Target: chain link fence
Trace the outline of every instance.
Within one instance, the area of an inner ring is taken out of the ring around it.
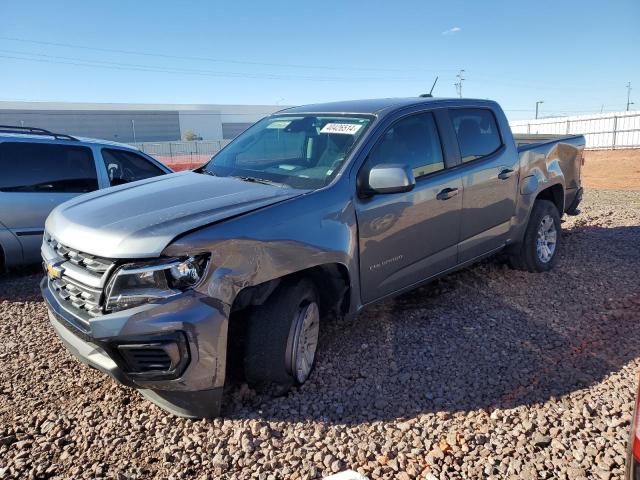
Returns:
[[[229,140],[212,140],[210,141],[150,142],[136,143],[131,144],[177,171],[195,168],[210,160],[212,156],[219,151],[231,141]]]
[[[587,116],[577,116],[557,118],[515,121],[510,123],[513,133],[520,134],[584,134],[586,141],[586,148],[594,150],[623,149],[640,148],[640,112],[617,112]]]

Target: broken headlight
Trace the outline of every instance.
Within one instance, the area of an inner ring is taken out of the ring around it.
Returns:
[[[154,301],[171,297],[197,285],[201,280],[210,256],[206,254],[182,258],[174,258],[152,263],[127,264],[117,269],[107,285],[105,310],[109,312],[117,311],[131,308]]]

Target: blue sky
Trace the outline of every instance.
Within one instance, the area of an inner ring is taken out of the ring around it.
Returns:
[[[640,0],[592,1],[359,1],[198,1],[58,1],[1,2],[0,14],[0,100],[68,101],[91,102],[292,104],[356,98],[411,96],[428,91],[436,75],[440,77],[434,92],[436,96],[455,96],[456,73],[464,68],[463,96],[499,100],[511,119],[532,118],[537,100],[543,100],[542,115],[578,114],[625,109],[627,81],[633,82],[632,98],[640,110]]]

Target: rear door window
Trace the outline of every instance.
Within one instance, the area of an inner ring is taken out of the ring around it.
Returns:
[[[495,118],[491,110],[484,108],[468,108],[466,109],[450,109],[449,114],[455,131],[463,162],[469,162],[489,155],[495,152],[502,146],[502,142]]]
[[[165,174],[165,172],[146,158],[133,152],[122,150],[106,148],[102,150],[102,156],[109,178],[110,184],[113,186],[153,177]]]
[[[88,147],[54,144],[15,142],[1,142],[0,147],[0,191],[7,192],[49,192],[82,193],[99,189],[94,159],[91,151]]]

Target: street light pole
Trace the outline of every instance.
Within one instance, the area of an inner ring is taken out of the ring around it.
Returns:
[[[634,104],[634,102],[631,102],[630,99],[631,86],[631,82],[628,82],[626,86],[627,88],[627,96],[626,111],[630,111],[629,110],[630,105]]]
[[[542,100],[536,102],[535,115],[535,119],[538,119],[539,109],[539,105],[545,102]]]
[[[135,122],[132,118],[131,122],[132,126],[133,138],[133,142],[136,143],[137,139],[136,139]]]

